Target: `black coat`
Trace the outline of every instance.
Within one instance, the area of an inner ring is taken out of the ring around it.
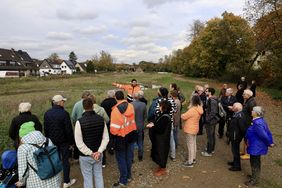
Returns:
[[[251,98],[247,99],[243,107],[243,110],[242,110],[246,117],[246,122],[248,128],[251,124],[252,120],[252,113],[253,107],[255,107],[257,105],[254,97],[249,97]]]
[[[73,145],[74,143],[74,138],[72,126],[69,114],[64,108],[58,105],[53,105],[53,107],[47,111],[44,115],[44,128],[45,136],[51,139],[52,142],[56,145],[66,144]]]
[[[225,96],[221,98],[221,103],[224,109],[227,114],[227,118],[232,116],[233,114],[233,112],[227,107],[229,106],[233,106],[234,103],[238,101],[237,100],[236,97],[231,95],[230,97]]]
[[[238,90],[235,96],[236,96],[236,98],[237,102],[241,103],[243,106],[244,102],[243,93],[244,93],[244,89],[239,89],[241,90]]]
[[[112,107],[116,105],[117,104],[117,100],[116,102],[115,98],[107,98],[103,100],[101,104],[101,108],[102,106],[105,110],[109,118],[111,118],[111,115]]]
[[[12,120],[9,131],[9,136],[14,142],[15,148],[18,148],[19,144],[19,132],[20,126],[24,123],[31,121],[34,122],[35,125],[34,126],[35,130],[42,132],[42,125],[37,117],[30,112],[23,112],[25,113],[21,113]]]
[[[170,144],[171,124],[171,118],[169,114],[163,114],[159,117],[158,117],[154,124],[154,125],[150,130],[150,137],[152,144],[151,154],[152,160],[156,163],[162,168],[166,168],[166,165],[170,148]]]
[[[245,114],[241,111],[242,112],[235,113],[231,120],[229,128],[229,137],[230,141],[237,142],[241,142],[241,141],[244,137],[247,129],[246,124],[246,118]]]

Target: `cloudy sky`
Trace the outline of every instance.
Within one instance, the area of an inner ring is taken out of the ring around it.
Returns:
[[[190,25],[194,20],[199,19],[202,21],[206,21],[214,17],[219,17],[225,11],[232,12],[238,15],[242,15],[242,11],[244,4],[244,0],[1,0],[0,11],[0,48],[8,48],[21,49],[27,51],[32,58],[44,59],[54,52],[58,53],[61,58],[68,59],[68,54],[73,50],[78,57],[78,61],[83,61],[92,57],[97,54],[102,50],[109,52],[115,59],[116,63],[137,63],[142,60],[157,62],[159,58],[177,49],[182,48],[188,44],[185,38]]]

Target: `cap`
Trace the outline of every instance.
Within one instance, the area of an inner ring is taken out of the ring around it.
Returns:
[[[35,131],[34,124],[35,126],[34,122],[30,121],[29,122],[23,123],[20,127],[19,133],[19,137],[21,137],[21,138],[33,131]]]
[[[68,100],[61,95],[55,95],[52,99],[53,102],[55,102],[65,101]]]

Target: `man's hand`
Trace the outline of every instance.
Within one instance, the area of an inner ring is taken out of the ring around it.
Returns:
[[[100,159],[101,155],[101,153],[99,152],[94,152],[92,155],[93,159],[97,161]]]

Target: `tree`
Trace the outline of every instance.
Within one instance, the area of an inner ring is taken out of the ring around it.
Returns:
[[[46,59],[49,59],[53,62],[57,62],[57,63],[61,62],[61,60],[58,54],[57,53],[53,53]]]
[[[70,61],[74,63],[76,62],[78,58],[77,58],[76,54],[72,51],[71,53],[70,51],[69,57],[69,61]]]
[[[205,23],[204,23],[199,20],[194,20],[192,24],[190,26],[187,36],[187,40],[190,41],[191,41],[198,36],[199,36],[200,32],[204,30],[205,26]]]
[[[87,61],[86,62],[86,66],[87,64],[86,68],[86,72],[89,73],[94,73],[94,69],[95,70],[93,61],[89,60]]]

